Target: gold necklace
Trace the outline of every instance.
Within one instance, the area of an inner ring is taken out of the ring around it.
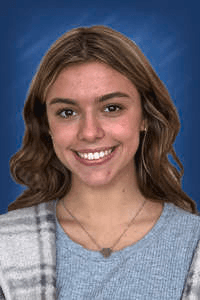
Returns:
[[[129,228],[133,222],[142,210],[146,202],[146,198],[143,202],[141,206],[134,216],[133,218],[126,228],[114,244],[109,248],[102,248],[88,232],[84,227],[78,220],[75,216],[73,216],[71,212],[65,207],[63,199],[62,198],[61,202],[64,208],[71,216],[81,227],[87,234],[90,238],[100,250],[99,251],[105,258],[109,257],[112,254],[113,250],[113,249],[118,243],[122,237],[126,232]]]

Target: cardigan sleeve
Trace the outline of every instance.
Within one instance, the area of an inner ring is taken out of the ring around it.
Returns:
[[[55,204],[52,200],[51,202],[44,203],[34,206],[11,211],[4,215],[0,216],[0,300],[40,300],[45,299],[51,300],[55,299],[56,289],[56,247],[55,216],[54,214]],[[44,290],[45,292],[45,296],[43,296]]]
[[[200,298],[200,240],[197,245],[190,268],[188,274],[184,289],[182,298],[180,299],[185,300],[199,300]]]

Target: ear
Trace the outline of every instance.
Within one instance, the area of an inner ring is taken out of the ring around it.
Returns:
[[[52,137],[51,131],[49,129],[48,132],[51,137]]]
[[[147,120],[145,119],[143,119],[141,124],[140,131],[146,131],[148,127],[147,122]]]

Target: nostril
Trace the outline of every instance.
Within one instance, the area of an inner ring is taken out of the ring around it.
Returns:
[[[105,134],[104,131],[100,125],[94,124],[89,123],[91,124],[82,124],[80,125],[79,136],[80,139],[85,139],[91,141],[95,140],[96,138],[100,138],[104,137]]]

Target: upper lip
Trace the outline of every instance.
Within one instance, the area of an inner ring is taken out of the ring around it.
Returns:
[[[108,150],[117,146],[111,146],[109,147],[104,147],[92,149],[87,149],[75,150],[75,152],[84,153],[92,153],[104,151]]]

